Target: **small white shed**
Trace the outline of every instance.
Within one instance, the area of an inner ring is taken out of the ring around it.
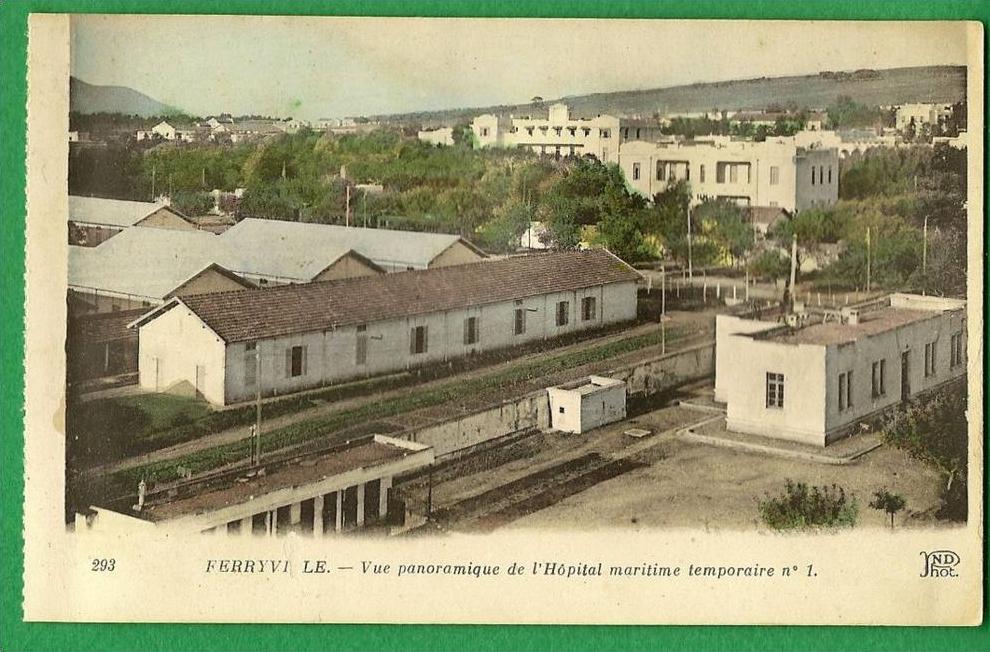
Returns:
[[[557,431],[579,434],[598,427],[624,419],[626,415],[626,384],[622,381],[605,377],[592,375],[585,379],[547,389],[551,415],[551,427]]]

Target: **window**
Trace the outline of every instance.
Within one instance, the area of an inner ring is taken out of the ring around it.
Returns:
[[[561,301],[557,303],[556,316],[556,326],[564,326],[568,324],[569,318],[569,301]]]
[[[634,181],[640,179],[640,163],[637,162],[632,164],[632,178]]]
[[[937,341],[938,340],[925,344],[925,377],[932,377],[936,375],[936,359]]]
[[[489,134],[489,128],[485,127],[481,129],[481,136],[486,138]]]
[[[516,308],[516,317],[513,324],[512,332],[517,335],[521,335],[526,332],[526,308]]]
[[[596,297],[584,297],[581,305],[582,319],[585,321],[594,320],[596,317]]]
[[[528,127],[526,128],[528,136],[533,136],[534,134],[534,128],[532,127]]]
[[[665,180],[666,174],[666,164],[662,161],[657,161],[656,166],[656,180],[661,181]]]
[[[636,130],[636,137],[638,140],[641,136],[641,130],[642,129],[638,128]]]
[[[779,166],[771,166],[769,172],[769,185],[779,185]]]
[[[873,398],[877,398],[885,396],[885,367],[886,363],[885,359],[881,359],[872,363],[872,394]]]
[[[784,374],[767,372],[766,377],[766,408],[784,408]]]
[[[831,164],[828,168],[828,184],[832,184],[832,167]]]
[[[705,181],[705,167],[706,166],[702,165],[698,167],[698,181],[702,183],[706,182]]]
[[[463,343],[466,345],[475,344],[479,341],[478,332],[478,318],[474,316],[464,319],[463,338]]]
[[[294,346],[286,350],[286,377],[297,377],[306,374],[306,346]]]
[[[558,137],[561,136],[562,130],[562,128],[560,127],[555,127],[554,129],[555,133]]]
[[[840,412],[848,409],[853,406],[852,399],[852,393],[853,371],[848,371],[839,374],[839,388],[838,395]]]
[[[815,172],[815,168],[813,165],[811,168],[811,185],[814,186],[816,181]]]
[[[601,131],[600,129],[601,138],[607,139],[610,138],[610,130],[606,129],[602,129]]]
[[[356,333],[355,364],[358,366],[364,366],[367,362],[368,340],[366,325],[358,325],[356,328]]]
[[[963,344],[962,333],[961,331],[951,335],[950,346],[950,367],[954,367],[963,363]]]
[[[738,166],[732,164],[729,168],[729,179],[730,183],[738,183]]]
[[[716,183],[720,184],[725,183],[725,172],[727,164],[723,163],[716,163]]]
[[[419,326],[411,328],[410,343],[410,354],[422,354],[427,352],[428,346],[428,330],[427,326]]]
[[[245,345],[245,351],[250,352],[255,351],[257,347],[257,343],[255,342],[247,342]]]

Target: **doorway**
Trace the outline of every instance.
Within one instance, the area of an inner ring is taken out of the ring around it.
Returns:
[[[909,374],[910,370],[910,350],[902,352],[901,357],[901,401],[904,402],[910,399],[910,378]]]

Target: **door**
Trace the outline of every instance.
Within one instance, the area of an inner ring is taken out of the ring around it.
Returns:
[[[901,401],[907,401],[910,396],[910,378],[909,374],[910,370],[910,351],[904,351],[901,355]]]

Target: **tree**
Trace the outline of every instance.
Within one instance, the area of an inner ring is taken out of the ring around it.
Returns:
[[[684,180],[677,180],[666,187],[664,191],[656,194],[652,205],[643,216],[642,230],[645,236],[653,236],[662,243],[666,253],[683,262],[687,262],[687,222],[691,196],[690,184]]]
[[[831,129],[837,128],[862,127],[873,126],[880,118],[880,113],[878,107],[871,107],[855,102],[849,95],[840,95],[835,102],[827,107],[828,121]]]
[[[964,385],[958,383],[930,398],[913,402],[887,419],[884,424],[882,438],[885,443],[904,450],[913,457],[935,468],[942,476],[944,482],[943,505],[938,516],[954,520],[966,521],[967,515],[968,422],[966,413],[968,400]]]
[[[890,518],[890,525],[893,530],[894,524],[894,515],[905,508],[906,502],[905,498],[899,494],[888,492],[885,487],[874,493],[874,498],[868,505],[876,510],[886,512]]]
[[[695,209],[692,216],[693,221],[697,226],[698,233],[702,236],[698,243],[710,242],[717,251],[716,256],[721,259],[728,258],[734,266],[754,245],[754,235],[752,227],[744,222],[742,209],[733,202],[725,200],[704,201]]]

